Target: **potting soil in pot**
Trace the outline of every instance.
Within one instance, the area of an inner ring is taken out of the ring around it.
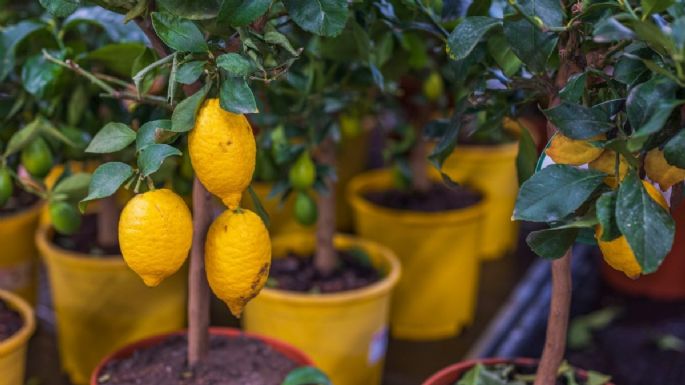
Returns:
[[[266,286],[289,291],[326,293],[338,292],[359,289],[370,285],[378,281],[381,277],[378,271],[372,266],[368,256],[364,251],[355,249],[337,251],[341,265],[331,274],[323,277],[316,269],[312,255],[301,256],[291,252],[287,256],[274,259],[270,270],[270,276]]]
[[[13,191],[13,195],[9,199],[4,205],[0,206],[0,216],[11,214],[18,212],[27,208],[31,206],[37,202],[39,198],[35,195],[25,191],[22,188],[15,186]]]
[[[0,342],[4,341],[12,336],[22,328],[23,322],[19,313],[9,308],[9,307],[4,301],[0,299]]]
[[[425,212],[439,212],[459,209],[471,206],[481,200],[481,196],[477,192],[461,187],[450,188],[442,184],[436,183],[432,183],[428,191],[422,192],[409,189],[405,190],[395,188],[382,191],[370,191],[364,194],[366,199],[375,204],[385,207],[402,210],[407,210]]]
[[[300,366],[260,340],[240,336],[236,337],[210,336],[210,349],[206,358],[199,363],[192,371],[187,368],[187,336],[172,336],[157,345],[136,351],[132,356],[124,359],[111,361],[99,372],[98,383],[112,385],[280,385],[289,372]]]
[[[120,251],[118,246],[102,246],[97,243],[97,216],[93,214],[82,216],[82,223],[79,231],[72,235],[63,235],[56,232],[53,239],[55,244],[64,249],[84,254],[95,255],[119,255]]]

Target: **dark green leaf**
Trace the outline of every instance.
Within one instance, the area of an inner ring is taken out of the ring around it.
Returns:
[[[203,73],[206,62],[204,61],[192,61],[183,64],[179,67],[176,76],[176,81],[182,84],[191,84],[198,80]]]
[[[50,62],[44,57],[42,52],[31,57],[23,64],[21,76],[24,89],[31,94],[39,98],[47,97],[54,91],[54,87],[58,81],[64,70],[64,68],[54,63]],[[50,54],[59,58],[64,58],[61,53],[52,51]]]
[[[645,17],[653,13],[657,13],[661,12],[665,10],[675,3],[675,0],[641,0],[641,5],[643,12],[643,19],[647,19]]]
[[[279,46],[283,48],[293,56],[297,56],[300,54],[292,46],[290,42],[287,37],[283,34],[277,31],[269,31],[264,34],[264,38],[265,42]]]
[[[206,52],[208,48],[203,35],[199,28],[191,21],[167,13],[157,12],[152,12],[152,22],[156,33],[164,43],[176,51],[187,52]]]
[[[638,38],[646,42],[656,51],[662,54],[670,52],[674,52],[675,48],[674,43],[664,32],[661,28],[651,21],[646,21],[629,18],[624,21],[628,26],[632,27]]]
[[[467,16],[488,16],[492,1],[490,0],[479,0],[477,1],[473,1],[469,7],[467,12]]]
[[[635,35],[632,30],[631,30],[612,17],[603,19],[595,25],[593,33],[593,41],[600,43],[606,43],[615,41],[628,40],[633,39]]]
[[[132,68],[132,64],[138,56],[139,56],[145,51],[145,46],[140,43],[118,43],[103,46],[87,54],[86,58],[103,64],[109,69],[121,76],[127,77],[130,76]]]
[[[445,125],[445,131],[441,138],[439,139],[434,148],[428,157],[429,161],[439,170],[441,169],[444,162],[452,153],[457,143],[460,131],[461,131],[461,115],[464,111],[466,104],[464,100],[461,100],[458,104],[456,111],[453,115],[452,119],[450,119],[449,124]]]
[[[220,12],[217,18],[217,21],[222,24],[227,24],[234,27],[240,27],[248,25],[264,14],[268,9],[272,1],[270,0],[223,0]]]
[[[228,111],[239,114],[256,113],[258,112],[255,99],[253,94],[245,79],[237,77],[228,77],[222,81],[220,91],[220,104],[222,108]]]
[[[543,230],[533,231],[526,237],[526,241],[533,252],[543,258],[550,259],[556,259],[562,257],[575,242],[579,230],[576,228],[572,228],[556,229],[552,228]]]
[[[507,381],[504,375],[498,372],[497,368],[493,367],[489,367],[479,363],[464,374],[454,385],[511,385],[511,382]],[[519,385],[518,383],[513,385]]]
[[[172,122],[171,131],[176,132],[186,132],[190,130],[194,127],[196,115],[204,101],[211,87],[211,83],[206,83],[204,87],[191,96],[179,103],[174,110],[172,114]]]
[[[290,16],[298,26],[307,31],[323,36],[333,37],[341,33],[345,26],[349,13],[348,8],[348,4],[346,0],[283,0]]]
[[[69,200],[79,200],[84,198],[87,194],[91,178],[91,175],[87,173],[75,173],[64,178],[59,181],[51,191],[55,194],[63,194],[67,196]]]
[[[500,34],[495,34],[489,38],[487,44],[488,52],[493,58],[506,76],[512,76],[519,70],[522,64],[521,60],[516,56],[507,42],[504,36]]]
[[[85,150],[88,153],[110,153],[122,150],[123,149],[136,140],[136,132],[134,131],[124,123],[110,122],[103,127],[94,137]]]
[[[564,102],[552,108],[542,111],[546,116],[564,135],[573,139],[587,139],[606,132],[614,128],[606,112],[601,109],[587,107],[577,104]]]
[[[155,3],[160,9],[176,16],[194,20],[200,20],[209,19],[218,16],[221,2],[220,0],[156,0]]]
[[[501,20],[484,16],[472,16],[466,18],[460,23],[456,27],[449,36],[447,41],[448,53],[451,59],[456,60],[462,59],[469,55],[476,45],[489,30],[501,25]]]
[[[601,241],[610,241],[622,235],[616,221],[616,206],[617,192],[612,190],[601,195],[596,202],[596,215],[602,230]]]
[[[248,186],[248,192],[253,203],[253,207],[254,207],[256,212],[260,217],[264,223],[267,228],[270,227],[270,220],[269,215],[262,203],[259,197],[255,192],[252,186]]]
[[[603,183],[604,173],[590,169],[579,169],[572,166],[555,164],[542,169],[536,173],[521,186],[517,199],[513,217],[517,220],[523,220],[537,222],[547,222],[558,221],[572,213],[584,203],[595,189]]]
[[[627,85],[632,85],[638,81],[648,70],[641,60],[636,59],[623,56],[619,59],[614,68],[614,72],[613,76],[615,80]]]
[[[88,202],[98,199],[104,198],[113,195],[125,181],[129,179],[133,174],[133,169],[127,164],[119,162],[109,162],[101,165],[96,169],[92,176],[87,196],[79,204],[79,209],[84,212]]]
[[[331,381],[322,371],[315,367],[309,366],[300,367],[293,370],[287,375],[281,385],[332,385]]]
[[[153,144],[158,143],[157,138],[159,131],[170,131],[172,125],[171,120],[156,120],[154,121],[149,121],[141,126],[137,133],[136,140],[136,151],[140,151],[147,146]]]
[[[4,152],[5,157],[21,150],[22,149],[36,138],[40,132],[40,129],[43,123],[42,118],[36,118],[21,129],[14,133],[10,139]]]
[[[587,77],[586,71],[581,73],[575,74],[570,77],[566,85],[559,93],[560,98],[564,101],[571,103],[579,103],[585,91],[585,85]]]
[[[80,0],[39,0],[40,4],[51,14],[56,17],[64,17],[68,16],[74,12],[78,8],[80,4]]]
[[[76,126],[80,121],[83,115],[86,110],[88,101],[89,103],[89,96],[84,85],[77,85],[74,89],[72,94],[69,99],[67,107],[67,124],[72,126]]]
[[[238,76],[243,77],[249,75],[253,71],[253,67],[251,61],[237,53],[227,53],[219,56],[216,61],[217,66],[223,69],[231,76]]]
[[[165,159],[171,156],[180,156],[182,155],[181,151],[174,147],[166,144],[150,144],[142,148],[138,156],[137,161],[141,176],[146,177],[155,172],[158,171]]]
[[[626,109],[629,123],[636,132],[642,131],[647,135],[651,133],[647,131],[657,130],[661,128],[674,106],[663,102],[669,102],[675,99],[675,93],[678,87],[675,83],[668,79],[663,77],[655,77],[631,89],[626,102]]]
[[[516,160],[518,180],[520,186],[535,173],[536,164],[538,159],[537,147],[528,129],[524,127],[521,131],[519,142],[519,149]]]
[[[124,15],[118,14],[101,7],[95,6],[90,7],[82,7],[77,10],[65,20],[62,29],[62,33],[70,32],[80,25],[85,23],[97,26],[103,29],[111,42],[123,43],[124,42],[135,42],[146,43],[147,39],[141,29],[134,23],[124,23]]]
[[[620,185],[616,205],[616,221],[621,232],[626,238],[634,254],[644,273],[651,273],[656,271],[672,247],[674,237],[675,227],[673,219],[669,213],[650,197],[637,175],[631,170]]]
[[[652,115],[648,117],[648,119],[631,137],[646,137],[661,130],[667,122],[675,108],[685,103],[685,101],[677,100],[662,100],[654,108]]]
[[[0,32],[0,81],[1,83],[11,71],[15,63],[15,51],[17,46],[26,38],[33,33],[44,28],[45,24],[33,21],[26,20],[11,26],[9,26]]]
[[[668,163],[677,167],[685,169],[685,129],[681,128],[666,144],[664,147],[664,155]]]

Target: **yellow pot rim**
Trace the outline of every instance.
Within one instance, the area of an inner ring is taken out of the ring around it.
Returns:
[[[384,187],[390,187],[391,183],[390,170],[386,169],[380,170],[368,171],[354,177],[350,182],[347,189],[346,194],[348,201],[353,208],[358,211],[360,215],[366,215],[370,213],[392,217],[393,221],[401,222],[407,224],[434,226],[438,226],[448,223],[453,223],[474,220],[482,215],[485,207],[485,194],[478,189],[471,186],[468,187],[481,193],[481,200],[474,205],[459,209],[439,212],[422,212],[389,208],[378,205],[371,202],[364,198],[363,193],[372,190],[372,185],[380,185]],[[438,181],[441,179],[436,172],[431,172],[431,178]]]
[[[30,206],[18,211],[13,213],[0,216],[0,223],[4,224],[13,223],[19,224],[29,222],[38,216],[39,216],[43,206],[44,206],[44,201],[40,200],[39,201]]]
[[[51,238],[54,233],[54,229],[50,226],[46,225],[42,225],[37,229],[35,239],[38,248],[43,258],[50,259],[60,260],[60,262],[84,269],[93,270],[105,270],[126,269],[128,268],[120,254],[96,255],[76,252],[64,249],[59,247],[50,241]]]
[[[397,283],[401,275],[401,266],[399,260],[392,251],[388,248],[375,242],[352,236],[343,234],[335,234],[334,243],[339,244],[346,244],[348,247],[353,245],[358,246],[366,250],[372,250],[383,257],[390,268],[387,275],[377,282],[363,288],[341,292],[317,294],[294,292],[264,287],[258,296],[270,300],[274,300],[296,304],[324,306],[328,305],[332,306],[336,306],[342,303],[357,302],[385,295],[390,292]],[[279,239],[286,239],[293,236],[309,236],[314,237],[314,234],[305,234],[292,233],[278,236],[274,238],[274,242],[278,242]]]
[[[0,298],[7,303],[9,307],[20,313],[23,323],[21,329],[13,335],[0,343],[0,357],[8,354],[18,349],[23,345],[27,343],[29,339],[34,332],[36,327],[34,313],[32,309],[28,303],[17,295],[5,290],[0,290]]]

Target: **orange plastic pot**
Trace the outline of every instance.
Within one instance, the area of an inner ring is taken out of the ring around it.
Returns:
[[[304,353],[293,346],[281,341],[269,337],[256,334],[243,332],[237,329],[213,327],[210,330],[210,335],[231,337],[246,336],[252,338],[261,340],[294,362],[303,366],[309,366],[313,365],[312,360]],[[188,332],[184,330],[159,335],[140,340],[130,344],[110,354],[101,360],[92,373],[90,377],[90,385],[100,385],[98,379],[102,370],[107,364],[113,360],[121,360],[132,356],[136,351],[156,345],[168,338],[173,336],[184,335]]]
[[[1,247],[0,258],[0,289],[8,290],[17,294],[33,305],[36,299],[37,277],[37,252],[34,240],[35,233],[43,204],[40,202],[21,211],[0,217],[0,243]]]
[[[98,256],[78,253],[62,249],[52,243],[53,229],[41,225],[36,234],[36,242],[47,267],[57,324],[58,348],[63,369],[74,384],[87,384],[93,369],[106,354],[139,339],[180,329],[185,326],[187,280],[182,271],[168,278],[157,287],[148,288],[135,273],[131,271],[120,256]]]
[[[5,290],[0,290],[0,300],[4,301],[10,308],[20,313],[23,323],[21,329],[9,338],[0,343],[0,385],[20,385],[24,384],[24,375],[28,342],[35,329],[35,321],[33,311],[29,303],[17,295]]]
[[[387,190],[393,186],[393,178],[390,170],[377,170],[358,175],[350,183],[347,196],[354,210],[356,229],[360,236],[386,246],[393,250],[399,258],[402,265],[403,274],[394,292],[391,310],[391,329],[393,336],[403,339],[424,340],[447,338],[458,334],[463,327],[471,323],[474,317],[479,274],[479,253],[481,249],[482,220],[484,205],[482,201],[472,206],[462,209],[430,213],[391,209],[371,203],[364,196],[367,191]],[[440,176],[432,172],[431,177],[438,181]]]

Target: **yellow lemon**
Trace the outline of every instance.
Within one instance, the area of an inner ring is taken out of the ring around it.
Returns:
[[[595,229],[595,235],[600,249],[606,262],[614,269],[621,271],[631,278],[638,278],[642,272],[642,269],[637,260],[625,236],[622,235],[610,241],[602,241],[601,238],[603,231],[602,227],[598,225]],[[665,209],[668,209],[668,205],[665,199],[657,189],[651,184],[645,181],[641,181],[650,197]]]
[[[230,310],[236,317],[240,316],[245,305],[258,294],[263,287],[267,279],[271,262],[271,245],[268,232],[260,217],[251,211],[243,209],[233,210],[228,209],[215,219],[208,231],[205,246],[205,266],[209,284],[215,294],[226,303]]]
[[[603,172],[609,175],[603,180],[606,184],[615,189],[627,174],[629,166],[623,155],[620,155],[619,164],[619,177],[617,182],[616,173],[616,152],[612,150],[604,150],[598,158],[589,163],[590,168]]]
[[[591,162],[598,158],[602,154],[603,149],[594,146],[589,142],[592,140],[600,140],[605,138],[603,135],[586,140],[575,140],[565,136],[560,133],[556,133],[552,139],[550,145],[545,151],[548,156],[557,163],[561,164],[576,165],[580,165]]]
[[[685,180],[685,170],[669,164],[666,160],[663,152],[657,148],[648,152],[646,156],[644,165],[647,176],[652,180],[659,184],[660,188],[665,191],[672,187],[675,184]]]
[[[222,199],[225,205],[230,208],[237,207],[241,199],[242,192],[249,186],[255,168],[256,152],[256,144],[252,129],[244,115],[231,113],[221,108],[217,98],[207,100],[197,114],[195,126],[189,135],[189,152],[193,168],[197,176],[207,190]]]
[[[156,286],[165,278],[176,272],[183,264],[191,247],[193,230],[191,213],[183,199],[168,189],[159,189],[136,195],[128,202],[122,212],[119,223],[119,239],[121,251],[124,259],[128,266],[140,276],[147,286]]]

